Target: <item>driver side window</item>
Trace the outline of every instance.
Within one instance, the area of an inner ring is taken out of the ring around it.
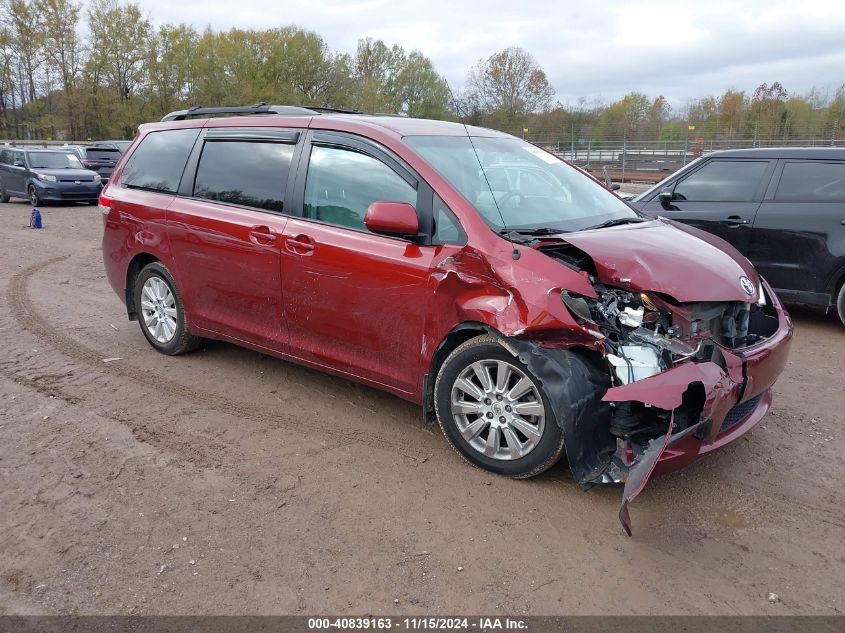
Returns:
[[[369,205],[375,201],[406,202],[416,206],[417,190],[384,163],[373,157],[352,149],[316,145],[312,147],[307,176],[304,203],[304,213],[305,217],[340,226],[366,231],[363,220]]]
[[[762,179],[769,165],[768,161],[713,160],[676,183],[673,194],[673,200],[704,202],[752,202],[761,195]]]

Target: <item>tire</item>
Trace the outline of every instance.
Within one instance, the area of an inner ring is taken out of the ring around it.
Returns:
[[[845,326],[845,283],[844,281],[839,290],[837,301],[837,312],[840,319]]]
[[[34,185],[30,184],[28,188],[28,198],[31,206],[36,207],[43,206],[43,201],[41,200],[36,187]]]
[[[153,348],[165,355],[178,355],[195,349],[202,343],[202,339],[194,336],[189,332],[182,300],[172,276],[167,267],[159,262],[153,262],[144,267],[136,277],[134,291],[134,301],[142,333]]]
[[[482,335],[465,342],[451,353],[440,368],[435,384],[435,409],[442,432],[455,450],[470,464],[494,473],[514,478],[527,478],[540,474],[558,461],[564,450],[563,435],[554,418],[551,407],[539,381],[523,363],[504,348],[494,336]],[[467,390],[466,379],[475,387],[475,395],[471,395],[472,389]],[[497,439],[491,440],[490,432],[495,432]],[[501,375],[505,386],[497,384]],[[526,388],[527,392],[520,395],[519,391]],[[486,381],[480,378],[486,374]]]
[[[7,193],[5,189],[5,187],[0,187],[0,203],[7,203],[10,201],[10,197]]]

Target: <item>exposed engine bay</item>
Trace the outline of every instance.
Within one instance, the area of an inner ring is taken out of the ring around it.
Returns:
[[[614,286],[599,278],[593,258],[569,242],[537,240],[532,246],[570,268],[588,276],[597,296],[587,297],[563,290],[560,297],[577,322],[602,344],[591,363],[607,377],[591,376],[593,386],[607,380],[600,403],[577,413],[567,441],[570,456],[570,465],[580,484],[586,488],[596,484],[626,484],[620,518],[627,533],[631,533],[627,505],[641,491],[667,446],[691,435],[701,440],[716,437],[734,400],[741,399],[747,384],[743,351],[766,339],[778,331],[778,315],[761,281],[756,289],[757,299],[746,301],[678,302],[664,293]],[[594,438],[575,437],[574,429],[584,433],[581,418],[591,416]]]

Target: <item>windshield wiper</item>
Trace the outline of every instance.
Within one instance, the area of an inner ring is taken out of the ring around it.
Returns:
[[[499,234],[506,236],[511,233],[516,233],[520,235],[538,236],[539,235],[553,235],[567,232],[566,230],[547,227],[536,227],[538,228],[524,229],[511,229],[505,228],[498,231]]]
[[[605,228],[632,223],[640,223],[645,222],[648,220],[638,217],[628,217],[626,218],[618,218],[609,220],[593,226],[588,227],[580,230],[591,230]]]

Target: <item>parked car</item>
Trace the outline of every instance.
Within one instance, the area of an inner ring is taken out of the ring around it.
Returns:
[[[108,279],[151,346],[169,356],[192,350],[205,338],[228,341],[380,388],[421,405],[428,419],[436,417],[450,445],[470,463],[502,475],[526,478],[546,470],[566,451],[571,471],[582,486],[627,481],[620,518],[630,531],[626,507],[654,472],[677,469],[741,436],[758,423],[770,407],[772,385],[785,366],[793,325],[773,292],[744,257],[720,239],[670,221],[644,217],[590,177],[541,149],[501,132],[453,123],[397,117],[327,114],[300,108],[258,106],[235,110],[255,116],[202,119],[218,109],[173,113],[166,122],[141,126],[137,142],[122,159],[99,201],[104,221],[103,256]]]
[[[786,303],[807,305],[836,310],[845,325],[845,148],[774,148],[714,152],[690,164],[634,199],[632,205],[648,214],[664,216],[705,230],[727,241],[750,260]]]
[[[73,155],[62,151],[38,149],[12,148],[3,148],[0,152],[0,201],[8,203],[11,197],[27,198],[32,206],[39,206],[46,202],[85,202],[96,204],[102,188],[100,176],[95,172],[84,168],[80,161]]]
[[[132,141],[124,140],[113,140],[109,141],[97,141],[93,143],[93,146],[99,148],[107,148],[114,149],[118,150],[121,154],[125,152],[128,148],[131,145]]]
[[[59,148],[60,150],[72,153],[78,157],[85,168],[90,169],[98,173],[103,181],[103,185],[107,184],[110,177],[118,160],[122,154],[121,150],[115,147],[102,147],[94,145],[90,146],[68,145],[64,145]]]

